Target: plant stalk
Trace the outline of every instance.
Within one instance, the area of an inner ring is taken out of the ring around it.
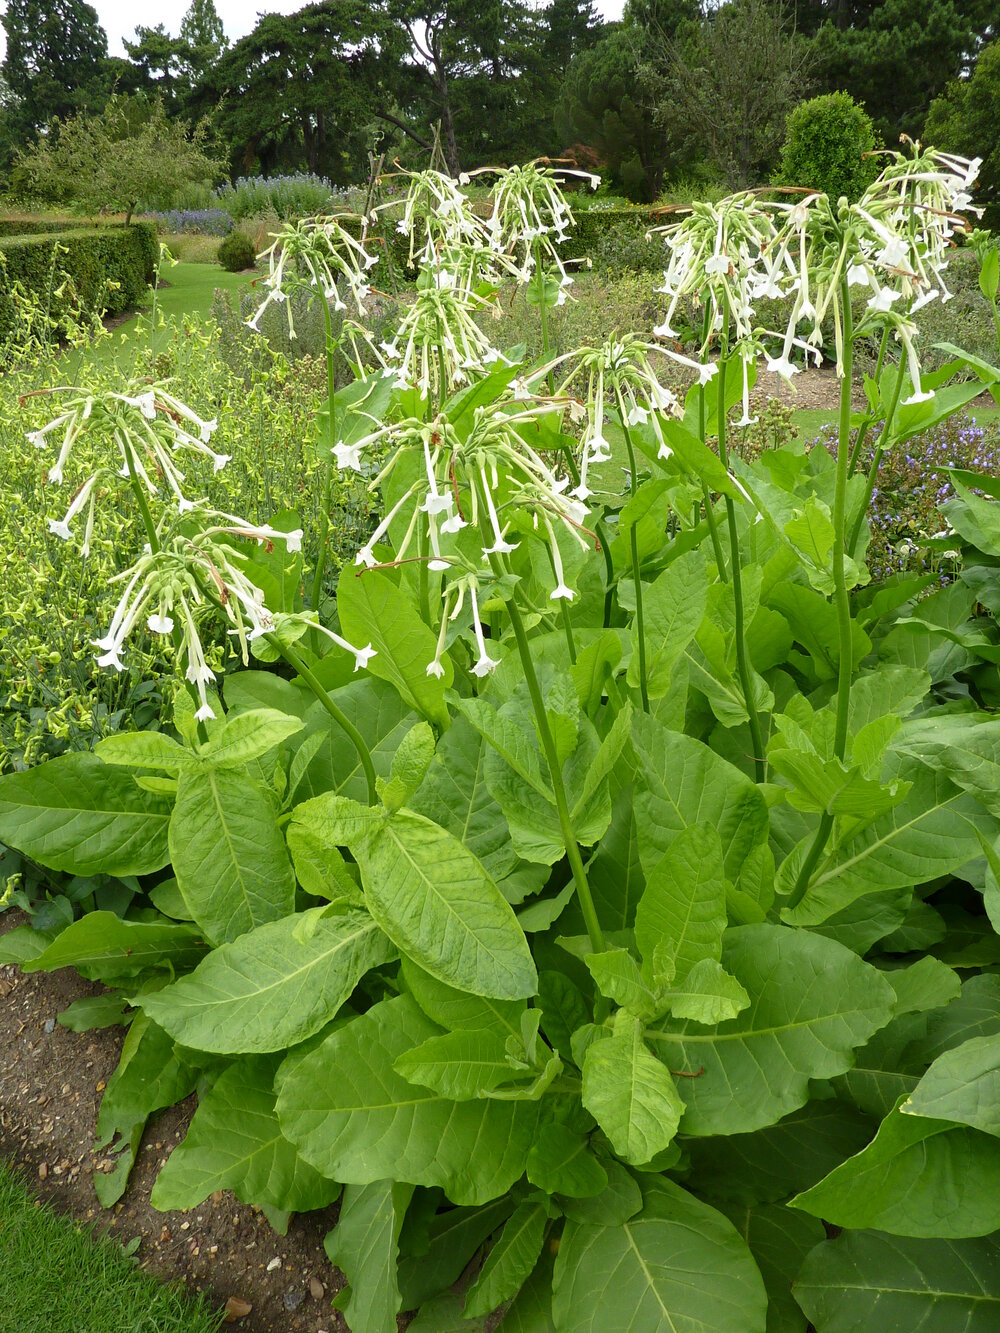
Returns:
[[[630,550],[633,574],[636,608],[636,624],[638,644],[639,684],[643,712],[650,713],[648,691],[642,586],[638,547],[637,526],[634,522],[630,528]],[[629,459],[631,478],[631,496],[635,496],[638,481],[634,450],[621,390],[616,386],[617,405]]]
[[[324,487],[318,546],[311,596],[311,608],[319,615],[326,562],[332,499],[333,455],[329,452],[325,464]],[[324,296],[323,303],[325,322],[328,402],[329,441],[331,451],[335,438],[335,360],[337,345],[333,336],[332,319],[328,301]]]
[[[514,633],[524,674],[536,719],[536,725],[550,775],[563,841],[592,950],[596,953],[605,951],[605,944],[578,843],[573,828],[555,742],[550,728],[523,621],[515,599],[512,595],[505,603]],[[504,571],[497,556],[491,554],[490,564],[499,579]]]
[[[844,372],[841,388],[839,431],[834,508],[833,514],[834,542],[832,554],[835,608],[837,617],[839,654],[834,743],[834,756],[843,762],[846,754],[853,651],[852,625],[845,569],[846,498],[848,477],[853,357],[852,315],[846,274],[841,277],[842,302],[844,311]],[[787,905],[792,909],[799,904],[807,891],[812,874],[826,848],[834,820],[832,815],[824,812],[811,845],[801,867]]]
[[[893,392],[868,474],[864,496],[853,525],[847,549],[849,554],[853,557],[870,503],[884,450],[884,443],[888,436],[898,403],[904,377],[902,363],[899,364]]]

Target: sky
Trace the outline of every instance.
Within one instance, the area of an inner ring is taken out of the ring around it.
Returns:
[[[146,0],[138,6],[134,0],[89,0],[93,5],[108,36],[110,54],[124,56],[123,37],[132,38],[137,23],[152,27],[162,22],[169,32],[176,35],[191,0]],[[214,0],[229,39],[233,40],[253,30],[258,14],[265,12],[291,13],[303,6],[305,0],[225,0]],[[607,19],[620,18],[624,0],[597,0],[597,8]],[[5,50],[6,42],[5,35],[0,28],[0,58]],[[4,2],[0,0],[0,14],[5,8]]]

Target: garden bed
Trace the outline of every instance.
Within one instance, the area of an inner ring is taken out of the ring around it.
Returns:
[[[0,1157],[23,1167],[42,1199],[79,1220],[103,1225],[124,1245],[139,1237],[137,1260],[144,1270],[164,1280],[179,1280],[223,1310],[230,1298],[249,1303],[253,1310],[236,1325],[247,1333],[339,1333],[347,1327],[328,1302],[343,1280],[323,1253],[323,1237],[334,1224],[338,1206],[291,1221],[287,1237],[278,1236],[260,1211],[241,1204],[228,1192],[217,1193],[191,1214],[158,1212],[148,1203],[152,1182],[171,1148],[182,1139],[195,1106],[193,1097],[155,1117],[148,1127],[126,1195],[113,1211],[104,1212],[95,1198],[93,1172],[111,1167],[107,1152],[93,1152],[96,1120],[103,1089],[118,1064],[125,1030],[117,1026],[83,1034],[69,1031],[55,1020],[71,1002],[103,991],[67,968],[57,973],[26,975],[9,965],[0,969]],[[20,912],[0,914],[0,937],[26,920]],[[316,1298],[319,1281],[326,1293]]]

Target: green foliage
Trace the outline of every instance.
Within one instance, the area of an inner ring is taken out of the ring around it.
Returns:
[[[879,145],[870,119],[862,108],[846,93],[840,92],[816,97],[799,104],[787,117],[778,181],[782,184],[816,189],[835,199],[845,196],[852,202],[856,201],[876,177],[881,168],[877,157],[870,156]]]
[[[255,267],[257,248],[252,239],[242,231],[234,230],[225,237],[218,247],[217,258],[219,264],[229,272],[238,272]]]
[[[153,225],[142,223],[128,227],[76,228],[70,230],[0,237],[0,262],[4,266],[5,281],[0,290],[0,342],[5,342],[15,334],[21,317],[21,301],[34,298],[57,328],[64,327],[81,309],[113,314],[135,308],[143,300],[153,279],[158,255],[158,242]]]
[[[984,157],[976,189],[977,200],[986,207],[985,223],[995,228],[1000,224],[1000,150],[997,146],[1000,123],[1000,39],[995,38],[979,52],[971,78],[950,82],[929,106],[924,132],[952,151],[965,152],[972,146],[974,154]]]

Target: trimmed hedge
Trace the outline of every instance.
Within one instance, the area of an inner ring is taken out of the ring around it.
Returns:
[[[138,222],[128,227],[116,226],[0,238],[0,340],[16,328],[16,316],[11,289],[17,283],[43,301],[49,298],[50,286],[59,286],[67,276],[80,307],[90,310],[100,301],[103,314],[119,314],[137,307],[155,276],[159,245],[155,225]],[[60,246],[55,265],[58,280],[52,284],[54,246]]]
[[[60,233],[72,230],[93,229],[94,223],[85,219],[21,216],[0,217],[0,238],[29,235],[34,236],[52,233]]]

